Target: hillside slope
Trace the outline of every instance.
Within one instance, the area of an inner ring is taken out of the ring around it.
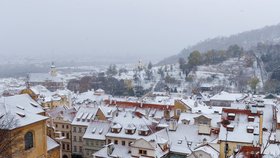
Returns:
[[[187,58],[190,52],[197,50],[201,52],[204,52],[208,50],[214,49],[218,50],[225,49],[231,45],[237,44],[245,49],[249,49],[253,46],[255,46],[259,43],[279,43],[280,41],[280,24],[277,25],[269,26],[259,29],[248,31],[227,37],[217,37],[212,39],[208,39],[193,46],[187,49],[183,49],[179,54],[164,59],[158,63],[159,65],[170,64],[176,63],[180,57]]]

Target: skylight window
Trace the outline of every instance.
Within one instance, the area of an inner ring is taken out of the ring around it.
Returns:
[[[31,105],[35,107],[38,107],[38,105],[34,104],[36,103],[30,102]]]
[[[24,107],[23,107],[19,105],[15,106],[19,109],[24,110]]]
[[[25,114],[20,112],[17,112],[15,113],[21,117],[25,117]]]
[[[94,134],[96,130],[96,128],[93,128],[92,133]]]

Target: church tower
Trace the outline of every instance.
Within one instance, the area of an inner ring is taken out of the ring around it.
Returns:
[[[54,64],[54,62],[52,62],[51,67],[50,73],[52,77],[53,75],[53,77],[57,76],[57,72],[56,67]]]

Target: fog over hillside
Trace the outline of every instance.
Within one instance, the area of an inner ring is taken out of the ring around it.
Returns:
[[[214,49],[215,50],[227,49],[230,45],[234,45],[236,44],[242,47],[246,50],[256,46],[260,43],[265,44],[275,44],[280,43],[280,24],[276,25],[270,26],[267,26],[263,28],[249,31],[247,31],[229,36],[217,37],[212,39],[208,39],[204,41],[198,43],[186,49],[184,49],[178,54],[168,57],[158,63],[161,64],[174,63],[178,62],[178,59],[182,57],[183,58],[187,58],[190,53],[195,50],[197,50],[203,52]]]

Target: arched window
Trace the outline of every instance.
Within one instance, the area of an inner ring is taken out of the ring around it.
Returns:
[[[33,147],[34,142],[32,141],[34,140],[33,137],[33,133],[29,131],[29,132],[26,133],[24,137],[25,145],[25,150],[27,150]]]

